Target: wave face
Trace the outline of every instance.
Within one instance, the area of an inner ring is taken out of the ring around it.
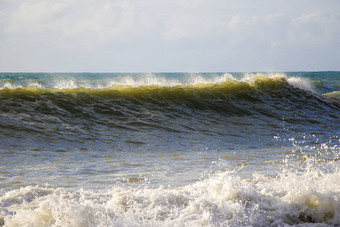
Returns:
[[[339,123],[339,103],[325,96],[319,95],[313,92],[311,84],[304,78],[288,77],[284,75],[276,74],[270,75],[258,74],[246,75],[238,79],[229,74],[201,76],[180,75],[116,75],[112,78],[108,75],[97,76],[93,74],[60,76],[37,74],[30,77],[25,76],[2,79],[2,88],[0,92],[1,110],[0,126],[9,141],[14,137],[16,141],[26,140],[28,134],[34,145],[40,140],[45,140],[43,144],[53,146],[64,143],[83,144],[90,140],[99,141],[121,141],[123,134],[135,137],[141,134],[155,134],[166,137],[170,133],[176,137],[182,135],[196,136],[198,141],[200,136],[208,134],[213,137],[227,136],[235,137],[239,144],[243,144],[245,136],[260,135],[264,138],[279,134],[283,129],[296,133],[314,128],[322,129],[322,133],[334,134],[334,125]],[[257,147],[256,140],[252,146]],[[141,139],[145,143],[150,143]]]
[[[339,100],[340,72],[299,72],[295,73],[138,73],[134,74],[54,73],[0,73],[0,226],[184,226],[271,226],[298,225],[333,226],[340,225],[340,161],[340,104]]]

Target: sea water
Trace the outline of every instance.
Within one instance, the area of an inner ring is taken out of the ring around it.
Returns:
[[[0,226],[306,226],[340,226],[340,72],[296,72],[292,73],[0,73]]]

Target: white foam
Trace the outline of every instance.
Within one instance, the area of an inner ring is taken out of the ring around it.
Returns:
[[[8,89],[13,88],[18,88],[23,86],[18,85],[20,86],[17,86],[9,82],[5,82],[0,88],[1,89],[10,88]]]
[[[182,83],[182,85],[187,85],[206,84],[217,84],[226,82],[232,80],[237,80],[230,74],[226,73],[222,75],[217,75],[207,78],[201,75],[197,74],[191,74],[189,78],[186,82]]]
[[[276,177],[270,177],[258,174],[246,179],[239,176],[237,171],[228,171],[214,174],[206,179],[182,187],[165,187],[151,188],[144,186],[132,187],[116,185],[109,189],[100,191],[83,190],[69,191],[63,188],[30,186],[4,193],[0,198],[0,204],[2,208],[0,219],[8,226],[148,226],[254,226],[280,226],[312,222],[327,226],[340,225],[340,173],[339,163],[333,162],[331,168],[325,171],[313,165],[309,165],[303,170],[298,171],[285,168]],[[309,159],[310,164],[314,163],[314,159]]]
[[[33,83],[29,83],[27,87],[41,88],[43,87],[40,83],[36,82],[31,82]]]
[[[132,87],[145,86],[168,86],[166,87],[181,85],[183,84],[178,80],[176,79],[168,79],[160,76],[156,76],[153,74],[146,74],[144,75],[136,78],[129,76],[125,76],[117,78],[119,79],[114,80],[110,80],[108,84],[110,86],[108,87],[117,86],[128,86]]]
[[[183,74],[183,76],[177,77],[168,77],[161,75],[157,75],[150,73],[144,74],[136,74],[119,76],[95,80],[84,79],[80,79],[76,77],[68,77],[64,76],[60,77],[55,76],[38,82],[33,80],[12,82],[5,82],[1,85],[1,89],[8,88],[31,87],[51,89],[49,88],[58,89],[69,89],[84,88],[103,89],[118,86],[138,87],[141,86],[156,86],[167,87],[203,84],[219,84],[232,81],[253,84],[258,80],[264,78],[268,78],[276,80],[286,80],[291,85],[298,88],[306,90],[313,91],[311,84],[308,79],[299,77],[288,77],[283,73],[269,73],[265,74],[261,73],[247,73],[238,79],[228,73],[215,75],[211,74],[208,75],[196,73],[188,74]]]
[[[52,83],[52,88],[63,89],[72,89],[79,88],[79,85],[77,85],[76,80],[72,79],[67,79],[69,80],[63,79],[61,80],[57,80]]]
[[[240,79],[240,81],[250,83],[252,84],[255,83],[256,80],[263,78],[275,79],[280,80],[285,79],[287,78],[285,74],[281,73],[269,73],[265,74],[261,73],[245,73],[243,77],[243,78]]]
[[[41,88],[44,86],[40,84],[40,83],[32,81],[24,81],[26,82],[21,84],[19,83],[20,84],[13,82],[15,83],[11,82],[6,82],[1,85],[0,84],[0,89],[4,89],[6,88],[13,89],[26,87]]]
[[[312,86],[309,80],[305,78],[297,77],[291,77],[287,79],[287,82],[291,85],[293,86],[304,90],[313,91]]]

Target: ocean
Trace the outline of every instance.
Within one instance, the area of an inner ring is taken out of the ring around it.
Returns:
[[[271,226],[340,226],[340,72],[239,73],[0,73],[0,226]]]

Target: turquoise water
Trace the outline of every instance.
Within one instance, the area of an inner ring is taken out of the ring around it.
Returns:
[[[339,170],[340,120],[340,72],[290,72],[284,73],[125,73],[0,73],[0,224],[7,226],[181,226],[247,226],[318,225],[332,226],[340,224],[340,174]]]

